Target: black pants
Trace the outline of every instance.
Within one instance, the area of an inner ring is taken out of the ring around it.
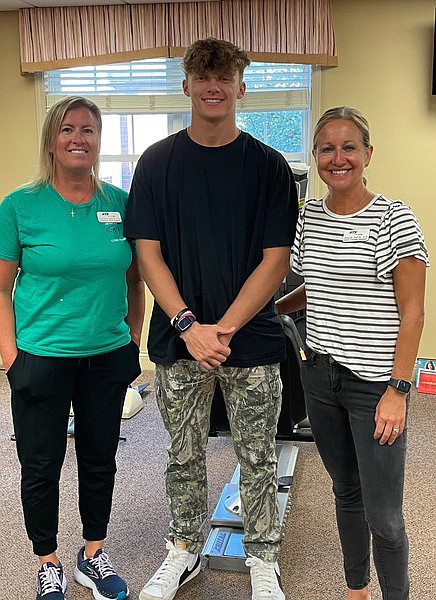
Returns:
[[[115,457],[118,444],[123,403],[127,387],[140,373],[138,346],[131,343],[111,352],[84,358],[68,358],[36,356],[20,350],[16,359],[7,373],[12,391],[12,409],[18,456],[21,464],[21,492],[26,529],[36,555],[46,555],[56,551],[59,513],[59,481],[66,450],[68,418],[71,402],[75,413],[75,445],[78,467],[79,507],[83,528],[83,537],[88,541],[105,539],[110,515],[116,467]]]
[[[374,418],[376,407],[387,386],[386,382],[363,381],[328,355],[313,353],[303,364],[302,376],[309,418],[316,443],[325,466],[332,479],[335,497],[337,522],[343,551],[346,582],[350,589],[362,589],[368,585],[370,573],[370,545],[372,537],[373,556],[384,600],[409,600],[408,554],[409,546],[402,511],[407,438],[407,427],[392,445],[382,445],[373,438],[375,427]]]

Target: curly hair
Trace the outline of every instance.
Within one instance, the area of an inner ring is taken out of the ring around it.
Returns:
[[[251,61],[245,51],[230,42],[209,37],[204,39],[198,40],[188,47],[185,52],[182,65],[186,76],[193,73],[204,73],[208,71],[219,73],[229,72],[234,73],[239,72],[242,81],[245,68],[250,65]]]

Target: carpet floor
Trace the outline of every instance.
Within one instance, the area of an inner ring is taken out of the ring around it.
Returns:
[[[127,580],[131,591],[130,600],[136,600],[143,585],[160,564],[166,553],[164,538],[169,517],[164,488],[167,437],[155,402],[152,384],[147,393],[144,407],[134,418],[122,422],[122,434],[128,439],[120,442],[118,453],[118,469],[111,522],[106,548],[118,570]],[[346,596],[330,481],[324,470],[313,443],[300,443],[280,563],[287,600],[345,600]],[[436,396],[418,394],[414,390],[411,400],[409,423],[409,444],[405,496],[405,512],[410,543],[411,600],[436,600],[436,484],[434,478],[436,463],[436,448],[433,431],[436,426]],[[12,426],[8,385],[4,372],[0,372],[0,447],[2,484],[0,488],[0,597],[10,600],[34,600],[36,591],[36,562],[24,530],[19,487],[19,467],[14,442],[10,440]],[[92,600],[91,592],[73,581],[72,574],[77,551],[82,544],[81,529],[77,505],[77,482],[73,437],[69,443],[61,480],[59,551],[68,579],[67,600]],[[204,562],[201,574],[179,591],[177,600],[247,600],[251,598],[249,577],[246,573],[212,570]],[[223,485],[231,479],[236,462],[230,438],[210,438],[207,455],[208,467],[209,507],[211,513],[219,498]],[[372,600],[382,600],[374,571],[371,586]],[[152,372],[144,372],[138,382],[154,379]]]

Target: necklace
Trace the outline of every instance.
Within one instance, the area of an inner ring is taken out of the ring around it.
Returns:
[[[85,199],[89,193],[93,185],[93,181],[91,177],[91,179],[90,184],[86,192],[82,198],[77,202],[73,203],[77,205],[83,203]],[[66,204],[71,204],[71,201],[66,200],[59,191],[55,188],[54,188],[62,199]],[[71,210],[71,217],[75,217],[75,212],[73,207]]]
[[[358,211],[367,195],[369,189],[365,188],[365,190],[364,194],[360,200],[356,203],[355,204],[352,209],[346,212],[342,213],[334,213],[336,214],[347,215],[352,214]],[[327,208],[331,209],[328,205],[328,201],[331,197],[331,195],[329,191],[325,199],[325,204]]]

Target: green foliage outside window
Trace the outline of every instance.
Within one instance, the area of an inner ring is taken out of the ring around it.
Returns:
[[[254,112],[238,113],[236,118],[237,126],[265,143],[282,152],[302,152],[303,111],[294,110],[292,111]]]

